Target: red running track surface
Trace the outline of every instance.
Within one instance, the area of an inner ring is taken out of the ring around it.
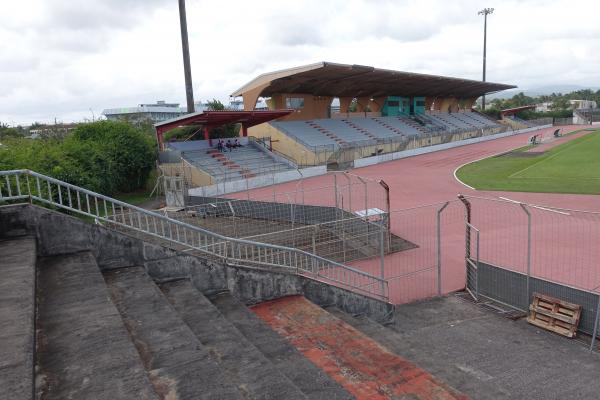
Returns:
[[[374,179],[382,179],[390,186],[391,218],[392,232],[417,244],[419,248],[385,256],[385,277],[390,280],[390,301],[399,304],[437,294],[436,283],[435,208],[431,207],[420,211],[400,212],[395,211],[437,203],[456,200],[459,193],[493,198],[504,197],[523,202],[549,206],[592,211],[600,210],[600,196],[587,195],[476,191],[455,180],[454,171],[461,165],[526,145],[533,132],[522,134],[459,147],[352,170],[353,174]],[[589,233],[576,229],[564,234],[555,232],[557,221],[552,220],[549,227],[539,222],[534,228],[532,237],[536,238],[532,269],[533,275],[578,287],[590,289],[600,284],[600,268],[595,266],[600,256],[595,250],[584,249],[576,253],[577,261],[573,266],[573,255],[577,244],[589,239]],[[489,232],[482,233],[481,248],[482,258],[521,272],[525,270],[526,236],[526,219],[513,204],[493,204],[498,210],[491,210],[490,204],[474,204],[474,223],[494,228]],[[465,228],[463,222],[464,207],[456,201],[444,211],[442,225],[442,291],[446,293],[463,289],[465,284]],[[352,265],[376,275],[380,274],[379,258],[352,263]],[[323,176],[305,179],[303,185],[305,189],[322,187],[331,183],[330,179]],[[275,186],[276,193],[291,192],[296,189],[296,181]],[[326,205],[316,191],[310,199],[307,189],[305,203]],[[254,196],[268,196],[274,192],[272,187],[252,190]],[[562,127],[562,134],[581,129],[581,125]],[[551,135],[555,128],[548,128],[537,131],[545,136]]]

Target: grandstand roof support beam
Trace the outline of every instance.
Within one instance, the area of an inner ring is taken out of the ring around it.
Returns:
[[[245,111],[251,111],[255,109],[257,101],[260,96],[261,92],[269,85],[265,84],[252,89],[247,92],[243,93],[242,97]]]
[[[203,129],[204,139],[208,141],[210,146],[212,146],[212,139],[210,138],[210,134],[208,126],[204,126]]]
[[[339,98],[340,104],[340,112],[343,113],[347,113],[349,112],[349,108],[352,102],[353,98],[352,96],[344,96],[346,97],[341,97]]]

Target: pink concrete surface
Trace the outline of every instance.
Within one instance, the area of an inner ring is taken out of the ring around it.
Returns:
[[[458,194],[495,198],[503,197],[518,201],[545,206],[594,211],[600,210],[600,196],[586,195],[475,191],[455,179],[454,172],[460,165],[527,145],[532,132],[426,154],[352,170],[353,174],[372,179],[382,179],[390,186],[391,220],[392,232],[418,245],[416,249],[385,256],[385,277],[389,280],[390,300],[398,304],[435,295],[437,290],[436,252],[436,210],[440,205],[421,207],[451,201],[442,214],[442,291],[446,293],[463,289],[465,285],[465,241],[464,208],[456,199]],[[533,208],[534,226],[532,230],[532,275],[579,287],[590,289],[600,284],[600,246],[593,245],[594,237],[600,239],[600,218],[582,214],[563,215]],[[526,272],[527,236],[527,217],[517,204],[477,200],[473,200],[473,224],[481,229],[480,246],[480,259],[521,272]],[[332,205],[330,189],[317,189],[332,184],[330,175],[304,179],[305,204]],[[374,274],[380,275],[380,263],[379,258],[350,263],[356,267]],[[292,192],[298,187],[296,181],[275,186],[275,193]],[[272,196],[273,187],[252,190],[252,196]],[[581,126],[564,126],[563,133],[581,129]],[[544,136],[551,135],[556,128],[538,130]],[[476,246],[472,243],[472,255]]]

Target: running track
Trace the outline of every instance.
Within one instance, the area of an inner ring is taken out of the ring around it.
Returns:
[[[600,211],[600,196],[586,195],[475,191],[458,182],[454,176],[455,169],[464,164],[526,145],[533,132],[518,135],[426,154],[352,170],[353,174],[374,179],[383,179],[390,187],[391,211],[456,200],[458,193],[488,197],[506,197],[514,200],[541,205],[593,211]],[[392,232],[417,244],[419,248],[386,256],[385,277],[389,279],[391,302],[404,303],[436,294],[435,245],[435,209],[432,207],[421,211],[391,213]],[[540,217],[531,237],[537,238],[532,269],[534,275],[588,289],[600,284],[600,268],[593,267],[600,258],[598,251],[573,252],[579,243],[589,243],[589,228],[587,236],[576,228],[564,235],[554,232],[561,221],[549,220],[547,226],[542,225]],[[524,257],[526,238],[524,226],[526,220],[513,205],[500,204],[493,211],[488,203],[480,205],[474,203],[474,222],[491,227],[489,232],[482,231],[481,253],[483,258],[524,273],[525,263]],[[445,210],[442,225],[442,288],[444,293],[463,289],[465,280],[463,207],[455,202]],[[379,276],[379,260],[366,260],[351,264]],[[304,188],[325,186],[331,182],[324,176],[305,179]],[[295,191],[296,182],[276,185],[275,191],[279,193]],[[252,190],[254,196],[267,196],[273,192],[273,187]],[[546,136],[551,135],[555,128],[546,128],[536,132]],[[561,128],[563,133],[581,129],[581,125]],[[323,199],[306,197],[306,203],[319,204]],[[600,241],[600,230],[595,229],[598,235]]]

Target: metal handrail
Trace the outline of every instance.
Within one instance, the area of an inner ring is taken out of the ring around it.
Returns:
[[[299,249],[229,237],[159,214],[29,170],[0,171],[0,201],[29,200],[88,216],[100,221],[125,228],[183,246],[189,250],[196,251],[216,257],[229,264],[273,266],[287,269],[296,274],[334,283],[342,287],[385,300],[389,300],[388,282],[384,279],[342,264]]]

